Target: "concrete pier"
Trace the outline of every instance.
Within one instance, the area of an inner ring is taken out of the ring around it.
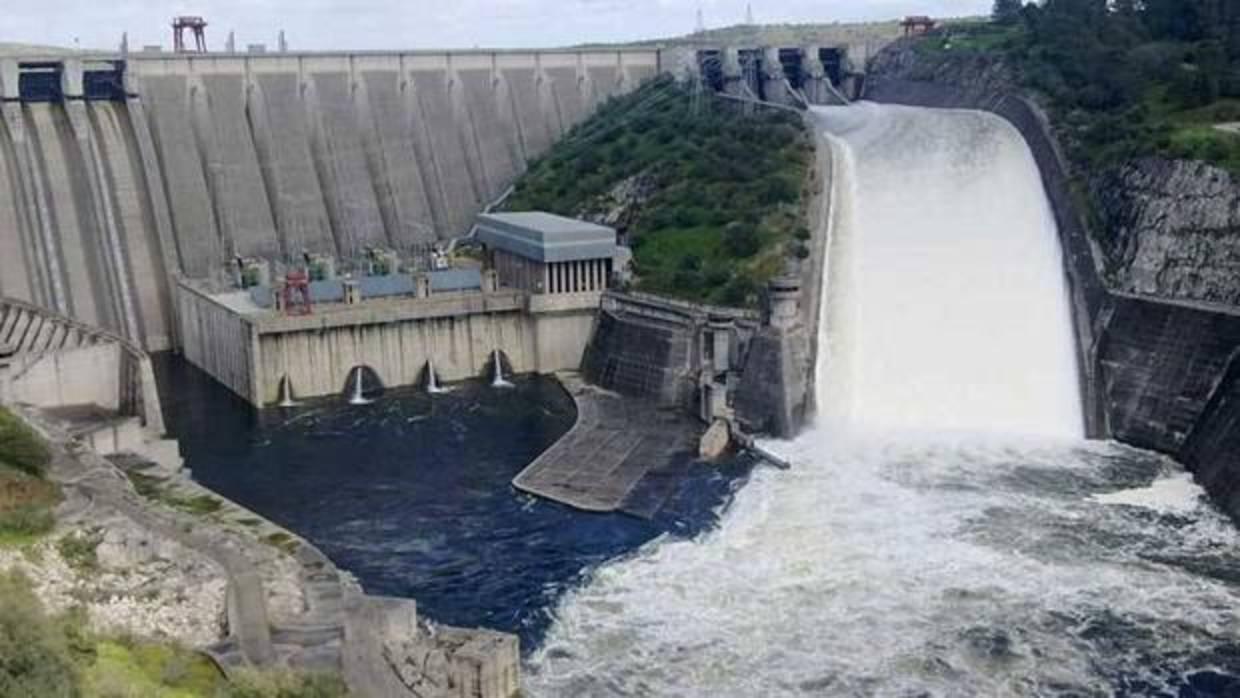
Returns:
[[[437,294],[425,298],[403,297],[369,300],[353,306],[341,303],[316,306],[313,315],[292,316],[257,306],[245,292],[213,294],[185,280],[177,288],[186,358],[255,406],[271,405],[279,400],[281,382],[287,377],[297,398],[340,394],[353,371],[360,366],[371,370],[385,388],[417,384],[430,360],[442,380],[450,382],[483,376],[490,368],[494,350],[500,350],[515,373],[547,373],[576,368],[593,325],[600,292],[542,296],[505,288],[487,292],[468,291]]]
[[[674,410],[660,411],[650,401],[623,397],[586,384],[577,373],[563,373],[558,377],[577,405],[578,418],[571,430],[514,478],[513,484],[517,489],[585,511],[608,512],[626,509],[631,495],[648,474],[672,467],[675,456],[696,450],[695,432],[700,430]],[[644,508],[657,509],[662,502],[643,503]]]

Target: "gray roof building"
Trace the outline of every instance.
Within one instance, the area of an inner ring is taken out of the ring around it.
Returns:
[[[544,264],[613,258],[617,251],[615,230],[605,226],[543,212],[518,212],[514,213],[486,213],[477,215],[477,239],[489,248],[496,249]]]

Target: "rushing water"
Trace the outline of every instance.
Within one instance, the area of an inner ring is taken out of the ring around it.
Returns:
[[[1055,230],[1032,158],[1015,129],[991,115],[863,105],[818,113],[837,154],[835,199],[817,371],[818,423],[794,443],[774,444],[795,464],[791,472],[757,472],[713,528],[692,539],[660,538],[600,568],[561,599],[545,643],[528,662],[527,689],[540,696],[1011,695],[1235,695],[1240,692],[1240,562],[1235,531],[1173,462],[1114,444],[1084,442],[1067,302]]]
[[[354,573],[370,593],[415,597],[424,616],[449,624],[486,627],[519,633],[526,651],[536,646],[549,620],[546,609],[590,567],[632,550],[657,536],[691,537],[707,526],[748,468],[743,461],[712,467],[686,461],[686,474],[653,521],[622,515],[588,515],[517,493],[509,484],[512,477],[568,429],[574,416],[570,398],[550,379],[512,378],[508,389],[498,390],[481,381],[464,382],[434,396],[415,389],[364,393],[369,405],[347,405],[348,395],[305,401],[295,408],[255,411],[193,367],[165,355],[157,364],[170,429],[179,439],[187,464],[201,483],[308,538],[340,566]]]

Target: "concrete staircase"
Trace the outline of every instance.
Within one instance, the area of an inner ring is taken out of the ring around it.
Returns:
[[[176,440],[153,435],[143,424],[139,417],[123,415],[93,404],[63,406],[43,410],[44,414],[55,423],[70,437],[101,456],[111,456],[119,454],[135,454],[174,471],[179,469],[183,463]]]

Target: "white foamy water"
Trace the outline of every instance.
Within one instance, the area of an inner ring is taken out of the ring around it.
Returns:
[[[1194,511],[1200,507],[1202,498],[1207,495],[1188,472],[1174,474],[1155,481],[1148,486],[1095,495],[1092,500],[1105,504],[1138,506],[1165,513],[1177,513]]]
[[[537,696],[1019,695],[1146,694],[1240,672],[1236,579],[1240,579],[1235,530],[1197,497],[1172,509],[1147,506],[1137,491],[1177,474],[1177,467],[1156,456],[1115,445],[1084,442],[1069,317],[1054,226],[1031,155],[1014,129],[991,115],[861,105],[821,111],[837,152],[836,194],[817,380],[820,421],[792,444],[771,444],[794,463],[791,472],[761,470],[740,490],[715,529],[693,540],[665,538],[596,570],[586,584],[563,597],[545,642],[529,661],[525,688]]]
[[[1070,315],[1055,224],[1031,153],[1012,125],[984,113],[916,110],[863,104],[853,108],[823,110],[839,152],[835,218],[823,328],[827,359],[819,368],[819,401],[827,418],[866,430],[972,431],[1080,437],[1083,432]]]

